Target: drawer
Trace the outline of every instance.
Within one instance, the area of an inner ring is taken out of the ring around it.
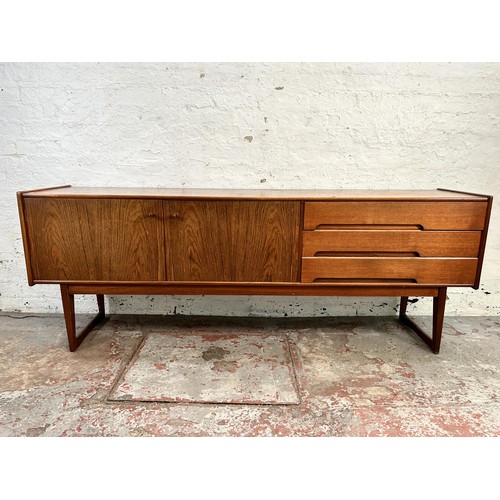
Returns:
[[[481,231],[437,231],[403,230],[320,230],[316,231],[303,231],[303,257],[326,256],[395,256],[448,257],[478,257],[481,235]]]
[[[384,226],[403,229],[410,227],[428,230],[483,230],[487,211],[487,201],[477,201],[337,201],[327,202],[304,202],[304,229],[308,230],[352,226],[374,226],[380,229]]]
[[[474,284],[478,260],[474,258],[431,258],[409,257],[305,257],[302,260],[302,282],[351,282],[384,283],[391,282],[428,284],[444,286],[451,285],[461,285],[470,286]]]

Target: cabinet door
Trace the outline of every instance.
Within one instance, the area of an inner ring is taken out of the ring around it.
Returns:
[[[161,201],[129,199],[75,199],[25,198],[25,212],[34,280],[71,281],[152,281],[165,279],[164,251],[164,240]]]
[[[166,224],[166,237],[168,252],[167,272],[169,280],[182,281],[243,282],[292,282],[298,280],[299,262],[299,238],[300,202],[220,201],[166,201],[164,209]]]

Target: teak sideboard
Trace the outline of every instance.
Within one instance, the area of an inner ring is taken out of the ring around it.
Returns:
[[[56,284],[60,286],[70,351],[74,351],[95,325],[105,317],[104,294],[175,294],[355,296],[401,296],[399,319],[413,330],[435,353],[439,353],[444,315],[447,287],[479,287],[480,278],[492,202],[491,196],[443,190],[241,190],[100,188],[61,186],[17,193],[29,285]],[[409,296],[433,296],[433,324],[430,336],[405,314]],[[99,313],[78,336],[75,330],[74,294],[96,294]]]

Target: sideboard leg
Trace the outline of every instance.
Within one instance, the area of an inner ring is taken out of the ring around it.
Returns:
[[[96,295],[97,301],[99,314],[105,315],[105,308],[104,299],[104,295],[100,294],[98,294]]]
[[[439,354],[440,348],[444,318],[446,299],[446,288],[439,288],[438,296],[433,298],[433,332],[432,336],[433,344],[431,348],[435,354]]]
[[[96,295],[99,312],[77,336],[76,329],[75,309],[74,300],[74,294],[70,293],[68,285],[61,285],[61,294],[67,333],[69,348],[70,352],[74,352],[94,327],[105,318],[104,295]]]
[[[402,322],[404,318],[405,317],[408,303],[408,297],[401,297],[400,306],[399,317]]]
[[[439,354],[443,327],[447,287],[442,287],[438,289],[438,295],[433,298],[433,317],[432,336],[430,336],[425,332],[411,319],[407,316],[406,312],[408,301],[408,297],[401,297],[399,321],[407,326],[417,334],[429,347],[435,354]]]

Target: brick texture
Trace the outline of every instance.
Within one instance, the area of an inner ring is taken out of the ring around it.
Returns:
[[[58,287],[27,285],[15,196],[17,190],[67,183],[75,185],[276,188],[446,188],[500,195],[500,63],[322,63],[190,63],[126,64],[0,63],[0,310],[27,312],[60,312]],[[396,301],[391,299],[219,297],[110,297],[110,312],[293,316],[308,315],[393,314]],[[495,202],[481,290],[458,289],[449,291],[448,314],[500,315],[500,225]],[[429,314],[431,301],[421,300],[412,306],[415,313]],[[91,297],[79,299],[79,310],[90,311],[94,306]]]

